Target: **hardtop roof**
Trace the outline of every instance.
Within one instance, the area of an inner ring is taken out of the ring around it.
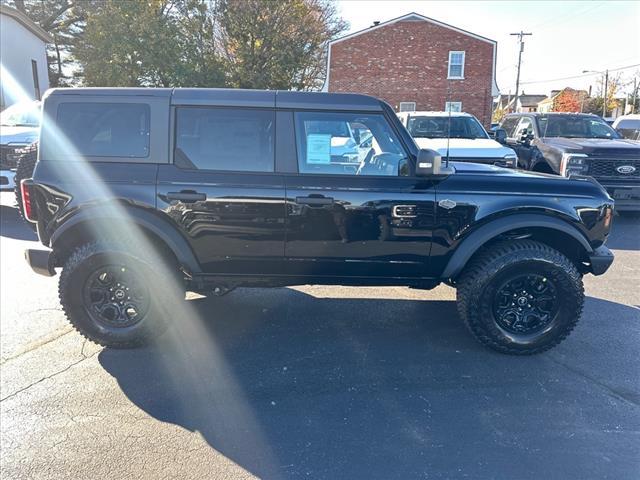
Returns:
[[[218,88],[160,88],[126,87],[119,88],[85,87],[81,88],[57,88],[49,90],[46,95],[101,96],[115,96],[119,97],[136,96],[146,96],[170,98],[171,105],[196,106],[200,105],[299,109],[355,110],[376,111],[382,111],[381,101],[374,97],[367,95],[348,93],[304,92],[273,90],[261,90]]]

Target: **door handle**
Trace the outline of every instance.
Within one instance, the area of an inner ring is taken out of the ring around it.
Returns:
[[[178,192],[168,192],[166,196],[170,200],[174,200],[181,201],[187,203],[191,203],[199,201],[205,201],[207,198],[206,194],[198,192],[192,191],[182,191]]]
[[[317,206],[330,205],[334,203],[334,199],[330,197],[326,197],[322,195],[310,195],[306,197],[296,197],[296,203],[303,205],[313,206]]]

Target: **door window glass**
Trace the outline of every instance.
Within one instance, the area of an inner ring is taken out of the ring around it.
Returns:
[[[533,126],[532,121],[531,119],[527,117],[523,117],[520,122],[517,128],[517,136],[519,137],[524,135],[533,134]]]
[[[296,116],[296,129],[299,169],[300,173],[323,174],[398,176],[402,166],[406,164],[407,155],[384,116],[380,114],[363,114],[320,112],[298,112]]]
[[[138,158],[147,157],[149,153],[149,136],[150,110],[148,105],[135,103],[63,103],[58,106],[57,117],[57,125],[64,137],[64,141],[71,144],[67,147],[73,150],[75,154],[90,157],[129,157]]]
[[[201,107],[183,107],[176,110],[175,165],[181,168],[232,171],[274,172],[274,133],[275,113],[271,110]]]

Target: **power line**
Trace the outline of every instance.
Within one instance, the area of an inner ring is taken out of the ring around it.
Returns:
[[[595,75],[595,73],[590,73],[586,74],[563,77],[553,79],[530,81],[522,82],[521,81],[522,85],[526,85],[540,83],[545,83],[563,80],[568,80],[572,79],[589,77]],[[613,72],[623,70],[640,66],[640,64],[634,64],[627,66],[613,69],[609,69],[608,68],[609,72]]]
[[[573,11],[567,12],[565,15],[552,17],[531,27],[532,30],[545,30],[551,27],[556,25],[557,23],[564,22],[564,23],[572,21],[576,18],[581,16],[603,6],[607,2],[601,2],[593,6],[589,6],[583,10]]]

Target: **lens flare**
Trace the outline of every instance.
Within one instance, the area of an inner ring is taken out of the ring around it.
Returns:
[[[277,463],[260,424],[224,355],[212,330],[206,326],[212,320],[207,312],[206,319],[183,295],[181,301],[162,301],[162,310],[171,324],[161,341],[163,353],[153,357],[163,364],[156,366],[166,372],[165,377],[175,384],[166,386],[169,390],[190,392],[189,398],[177,397],[175,407],[199,418],[215,415],[224,415],[219,424],[224,426],[218,434],[224,435],[226,440],[238,445],[250,445],[266,466],[275,467]],[[81,156],[73,144],[56,125],[55,119],[50,117],[43,111],[42,130],[47,132],[45,139],[47,151],[71,152],[79,161],[50,160],[49,169],[54,169],[62,187],[73,185],[68,189],[86,198],[96,199],[93,204],[99,214],[87,221],[86,226],[92,239],[114,241],[125,240],[141,249],[147,259],[151,255],[154,260],[152,266],[155,278],[147,278],[148,288],[153,289],[161,278],[170,284],[170,288],[177,292],[184,292],[185,286],[183,273],[173,258],[168,258],[165,250],[151,241],[129,212],[136,207],[124,202],[96,170],[91,162]],[[13,77],[2,65],[2,79],[4,92],[11,92],[11,99],[30,99]],[[113,221],[105,222],[105,218],[116,219],[118,228],[116,233],[113,229]],[[117,265],[118,259],[115,253],[113,260]]]
[[[5,104],[10,105],[15,103],[28,102],[33,101],[33,97],[26,92],[4,64],[0,63],[0,90],[4,98]]]

